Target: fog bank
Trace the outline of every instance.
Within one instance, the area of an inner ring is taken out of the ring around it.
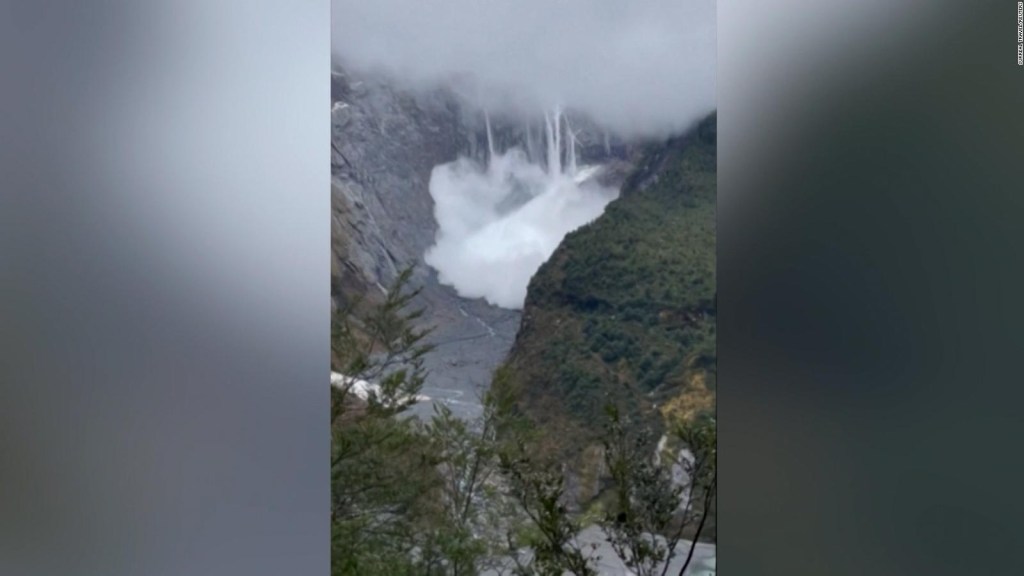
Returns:
[[[335,60],[350,68],[383,70],[398,80],[417,86],[472,86],[471,91],[486,108],[537,112],[559,105],[585,113],[621,136],[662,135],[681,130],[715,107],[716,3],[712,0],[406,0],[332,0],[332,47]]]

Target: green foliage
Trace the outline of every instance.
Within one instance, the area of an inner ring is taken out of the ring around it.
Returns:
[[[426,376],[422,358],[434,348],[423,341],[431,330],[416,328],[416,321],[424,314],[422,309],[408,309],[421,290],[408,288],[408,283],[412,273],[411,267],[400,273],[382,303],[365,311],[360,299],[354,299],[348,307],[339,311],[332,322],[332,354],[339,371],[348,378],[348,382],[332,391],[332,421],[341,417],[353,394],[353,388],[359,380],[376,383],[379,389],[370,391],[365,408],[379,416],[390,416],[403,412],[413,404]]]
[[[508,540],[511,558],[515,561],[514,575],[523,576],[561,576],[566,573],[581,576],[596,576],[593,560],[576,541],[582,525],[567,511],[565,499],[565,478],[553,463],[540,463],[530,455],[532,451],[523,444],[514,443],[501,453],[501,469],[508,481],[511,495],[530,522],[529,530],[509,533]],[[520,552],[524,547],[530,550],[529,562],[520,562]]]
[[[429,524],[436,512],[422,495],[435,492],[440,479],[430,471],[431,454],[421,448],[419,436],[409,421],[368,416],[357,422],[348,422],[335,433],[332,463],[331,525],[332,531],[332,574],[417,574],[412,552],[419,543],[420,527]],[[408,473],[413,470],[417,471],[416,476]]]
[[[692,458],[682,462],[684,471],[690,480],[690,486],[687,494],[686,513],[679,535],[683,535],[686,528],[693,524],[693,534],[687,534],[695,543],[715,520],[715,504],[717,492],[717,424],[712,416],[704,416],[689,422],[676,423],[672,433],[690,453]],[[687,559],[687,565],[693,553],[692,546]]]
[[[686,136],[649,147],[624,185],[619,199],[611,203],[600,218],[568,235],[552,257],[536,272],[529,287],[522,326],[508,363],[521,383],[524,402],[534,418],[545,425],[572,420],[591,438],[599,434],[605,404],[617,404],[629,420],[678,394],[698,374],[712,391],[715,384],[716,347],[715,244],[716,161],[715,118],[711,116]]]
[[[421,359],[430,350],[422,341],[427,332],[413,328],[413,322],[422,312],[407,309],[416,292],[407,288],[409,271],[399,276],[383,303],[364,311],[358,302],[339,313],[332,325],[332,348],[336,364],[349,379],[331,390],[332,437],[331,484],[332,574],[418,574],[413,554],[419,545],[420,530],[436,513],[430,501],[422,496],[438,491],[440,479],[433,469],[436,457],[424,442],[413,420],[397,416],[411,405],[425,377]],[[365,401],[353,393],[357,380],[380,383],[379,391],[370,393]]]
[[[475,421],[468,422],[455,417],[447,407],[436,404],[433,418],[423,427],[423,435],[438,457],[436,469],[441,479],[440,501],[444,517],[434,526],[435,542],[432,552],[444,569],[443,573],[455,575],[479,573],[482,568],[500,566],[506,553],[507,531],[517,529],[517,520],[512,504],[502,491],[497,477],[500,448],[497,432],[511,423],[510,404],[496,394],[489,393],[483,400],[483,415]]]
[[[382,384],[364,401],[354,393],[354,380],[332,388],[331,523],[333,576],[380,575],[472,576],[488,569],[503,573],[533,576],[569,573],[585,576],[594,574],[586,557],[572,544],[579,528],[564,506],[561,474],[552,466],[539,467],[525,455],[535,452],[533,431],[517,411],[501,370],[496,376],[497,385],[483,398],[483,415],[473,423],[460,420],[441,404],[427,423],[401,414],[414,402],[425,375],[421,360],[430,349],[421,342],[427,332],[412,327],[421,313],[408,307],[416,292],[407,289],[408,273],[401,275],[383,303],[360,312],[349,310],[335,322],[333,344],[336,362],[360,379]]]
[[[650,428],[643,426],[626,427],[615,407],[608,407],[608,420],[602,440],[605,450],[605,457],[613,487],[614,498],[607,510],[602,526],[617,554],[637,576],[664,576],[672,559],[676,556],[681,537],[688,533],[692,539],[680,574],[684,573],[691,560],[696,543],[709,517],[716,489],[716,428],[713,420],[704,418],[676,425],[673,432],[680,445],[671,450],[656,451],[651,441]],[[673,477],[673,468],[682,469],[686,482],[678,482]]]
[[[603,440],[606,461],[614,486],[615,500],[602,525],[613,548],[626,565],[639,576],[653,576],[657,568],[669,558],[669,545],[657,537],[668,529],[681,505],[681,497],[684,487],[673,483],[671,468],[657,459],[648,428],[642,427],[640,433],[633,435],[629,434],[616,409],[608,407],[609,419]]]

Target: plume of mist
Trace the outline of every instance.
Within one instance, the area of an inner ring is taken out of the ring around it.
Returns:
[[[582,112],[621,136],[659,136],[680,131],[715,107],[716,1],[704,0],[332,0],[332,47],[335,60],[355,69],[383,71],[412,87],[472,85],[474,94],[487,108],[535,112],[561,105]]]
[[[430,178],[430,192],[434,200],[438,232],[436,243],[425,255],[425,261],[437,270],[442,283],[452,285],[462,297],[484,298],[491,304],[507,308],[522,308],[529,280],[534,273],[550,256],[566,234],[600,215],[607,204],[617,196],[617,190],[606,188],[587,178],[595,168],[583,167],[578,174],[545,170],[541,165],[530,162],[521,150],[514,148],[505,153],[496,154],[485,168],[467,157],[435,167]]]

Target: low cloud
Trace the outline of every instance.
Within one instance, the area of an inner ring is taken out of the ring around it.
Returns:
[[[661,135],[682,130],[715,107],[716,1],[704,0],[333,0],[333,49],[336,60],[352,68],[382,70],[413,85],[450,85],[455,81],[472,83],[485,105],[536,111],[547,110],[559,105],[580,111],[622,136]]]

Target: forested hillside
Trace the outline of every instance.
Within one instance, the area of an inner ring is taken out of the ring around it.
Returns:
[[[607,404],[615,404],[628,418],[661,425],[659,413],[674,420],[690,420],[702,414],[713,413],[716,376],[715,219],[716,185],[716,119],[713,114],[684,136],[649,146],[623,187],[621,197],[608,206],[603,216],[567,236],[550,260],[540,268],[531,281],[520,330],[506,367],[526,413],[559,438],[560,447],[577,450],[601,430]]]

